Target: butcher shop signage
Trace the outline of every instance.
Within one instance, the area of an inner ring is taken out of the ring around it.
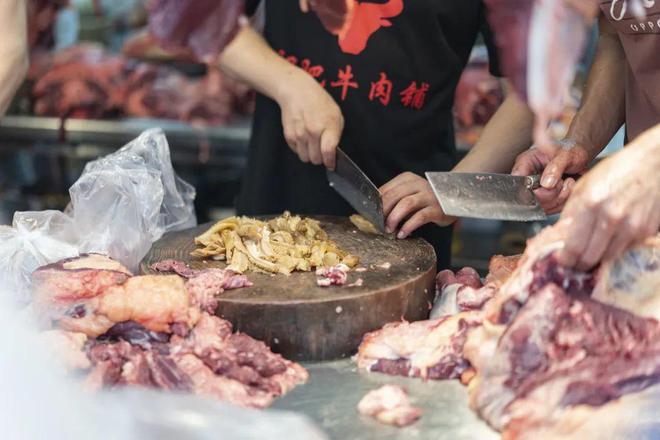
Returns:
[[[425,104],[430,87],[429,83],[422,81],[412,81],[399,84],[395,92],[395,87],[386,72],[380,72],[379,77],[366,82],[369,91],[367,97],[370,101],[379,103],[384,106],[389,106],[393,92],[401,106],[421,111]],[[348,65],[339,69],[335,79],[330,80],[329,87],[338,91],[340,100],[345,101],[351,90],[360,89],[360,85],[355,76],[352,65]],[[321,78],[326,69],[320,65],[315,65],[307,58],[300,60],[295,56],[286,54],[284,50],[278,50],[280,55],[292,64],[298,66],[318,81],[321,86],[326,88],[327,83],[326,79]]]

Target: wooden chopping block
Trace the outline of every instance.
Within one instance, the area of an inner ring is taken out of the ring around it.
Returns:
[[[386,323],[403,319],[414,321],[428,318],[435,290],[434,284],[436,257],[432,246],[422,239],[393,240],[360,232],[344,217],[318,216],[323,228],[340,247],[361,258],[358,267],[367,268],[365,272],[349,271],[347,286],[317,287],[315,272],[295,272],[288,276],[246,272],[247,277],[254,283],[253,287],[227,291],[219,296],[218,316],[230,321],[236,330],[263,341],[275,351],[290,359],[304,361],[328,360],[351,356],[356,350],[364,334],[382,327]],[[224,262],[198,259],[190,256],[190,252],[195,249],[193,239],[212,225],[206,224],[193,229],[168,234],[155,243],[141,264],[141,273],[150,273],[149,265],[167,259],[175,259],[183,261],[193,268],[225,267]],[[359,278],[363,279],[362,287],[347,287]]]

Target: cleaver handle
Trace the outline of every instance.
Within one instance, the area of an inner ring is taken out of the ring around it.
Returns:
[[[530,189],[530,190],[534,190],[540,188],[540,183],[541,175],[535,174],[537,175],[531,175],[526,177],[526,187]],[[572,178],[577,180],[582,176],[579,174],[565,174],[561,177],[564,179],[568,178]]]

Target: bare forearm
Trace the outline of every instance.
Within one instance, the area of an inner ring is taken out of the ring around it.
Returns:
[[[514,93],[509,91],[507,86],[507,97],[488,123],[478,141],[463,160],[455,167],[454,171],[471,172],[488,172],[509,173],[518,154],[529,148],[532,141],[533,114],[526,104],[519,99]]]
[[[625,118],[625,89],[624,82],[626,61],[622,46],[617,35],[611,32],[609,25],[601,19],[600,23],[601,29],[597,51],[586,85],[583,97],[583,104],[574,119],[568,131],[567,138],[577,144],[584,146],[593,158],[605,147],[624,122]]]
[[[301,82],[314,81],[299,68],[290,63],[277,54],[257,32],[247,24],[239,32],[235,39],[225,49],[220,59],[220,66],[223,71],[233,77],[246,83],[259,92],[275,100],[280,102],[286,92],[286,86],[294,82]]]
[[[27,27],[26,7],[25,0],[3,0],[0,4],[0,26],[3,30],[3,36],[0,40],[0,116],[4,115],[11,101],[16,90],[22,82],[26,73],[28,66]]]

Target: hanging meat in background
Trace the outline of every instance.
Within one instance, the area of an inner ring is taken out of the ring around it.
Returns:
[[[58,11],[62,8],[69,6],[69,0],[29,0],[27,3],[28,19],[28,42],[31,49],[39,48],[48,49],[54,47],[54,27]]]
[[[123,115],[137,117],[162,118],[197,123],[209,126],[225,124],[231,121],[234,116],[250,112],[253,100],[248,88],[223,75],[216,69],[210,69],[202,79],[189,78],[175,69],[167,66],[160,66],[129,59],[121,55],[114,55],[107,52],[100,46],[88,43],[83,43],[55,53],[42,53],[32,57],[33,61],[28,77],[35,82],[32,89],[33,107],[35,114],[42,116],[85,118],[103,118]]]
[[[221,52],[231,41],[238,31],[244,12],[244,2],[235,0],[152,0],[148,3],[149,17],[149,30],[165,49],[176,50],[189,49],[198,61],[210,64],[216,62]]]
[[[499,52],[503,72],[510,80],[516,92],[526,100],[536,115],[534,134],[535,143],[540,146],[549,144],[552,140],[546,129],[551,120],[561,115],[569,88],[574,78],[576,68],[584,49],[589,31],[595,20],[598,10],[598,2],[594,0],[486,0],[488,19],[494,32]],[[639,14],[644,15],[640,0],[630,0],[631,7]]]
[[[490,74],[487,54],[472,57],[459,79],[455,94],[453,110],[457,143],[463,145],[474,145],[480,136],[483,128],[495,113],[503,101],[504,97],[502,86],[499,80]]]

